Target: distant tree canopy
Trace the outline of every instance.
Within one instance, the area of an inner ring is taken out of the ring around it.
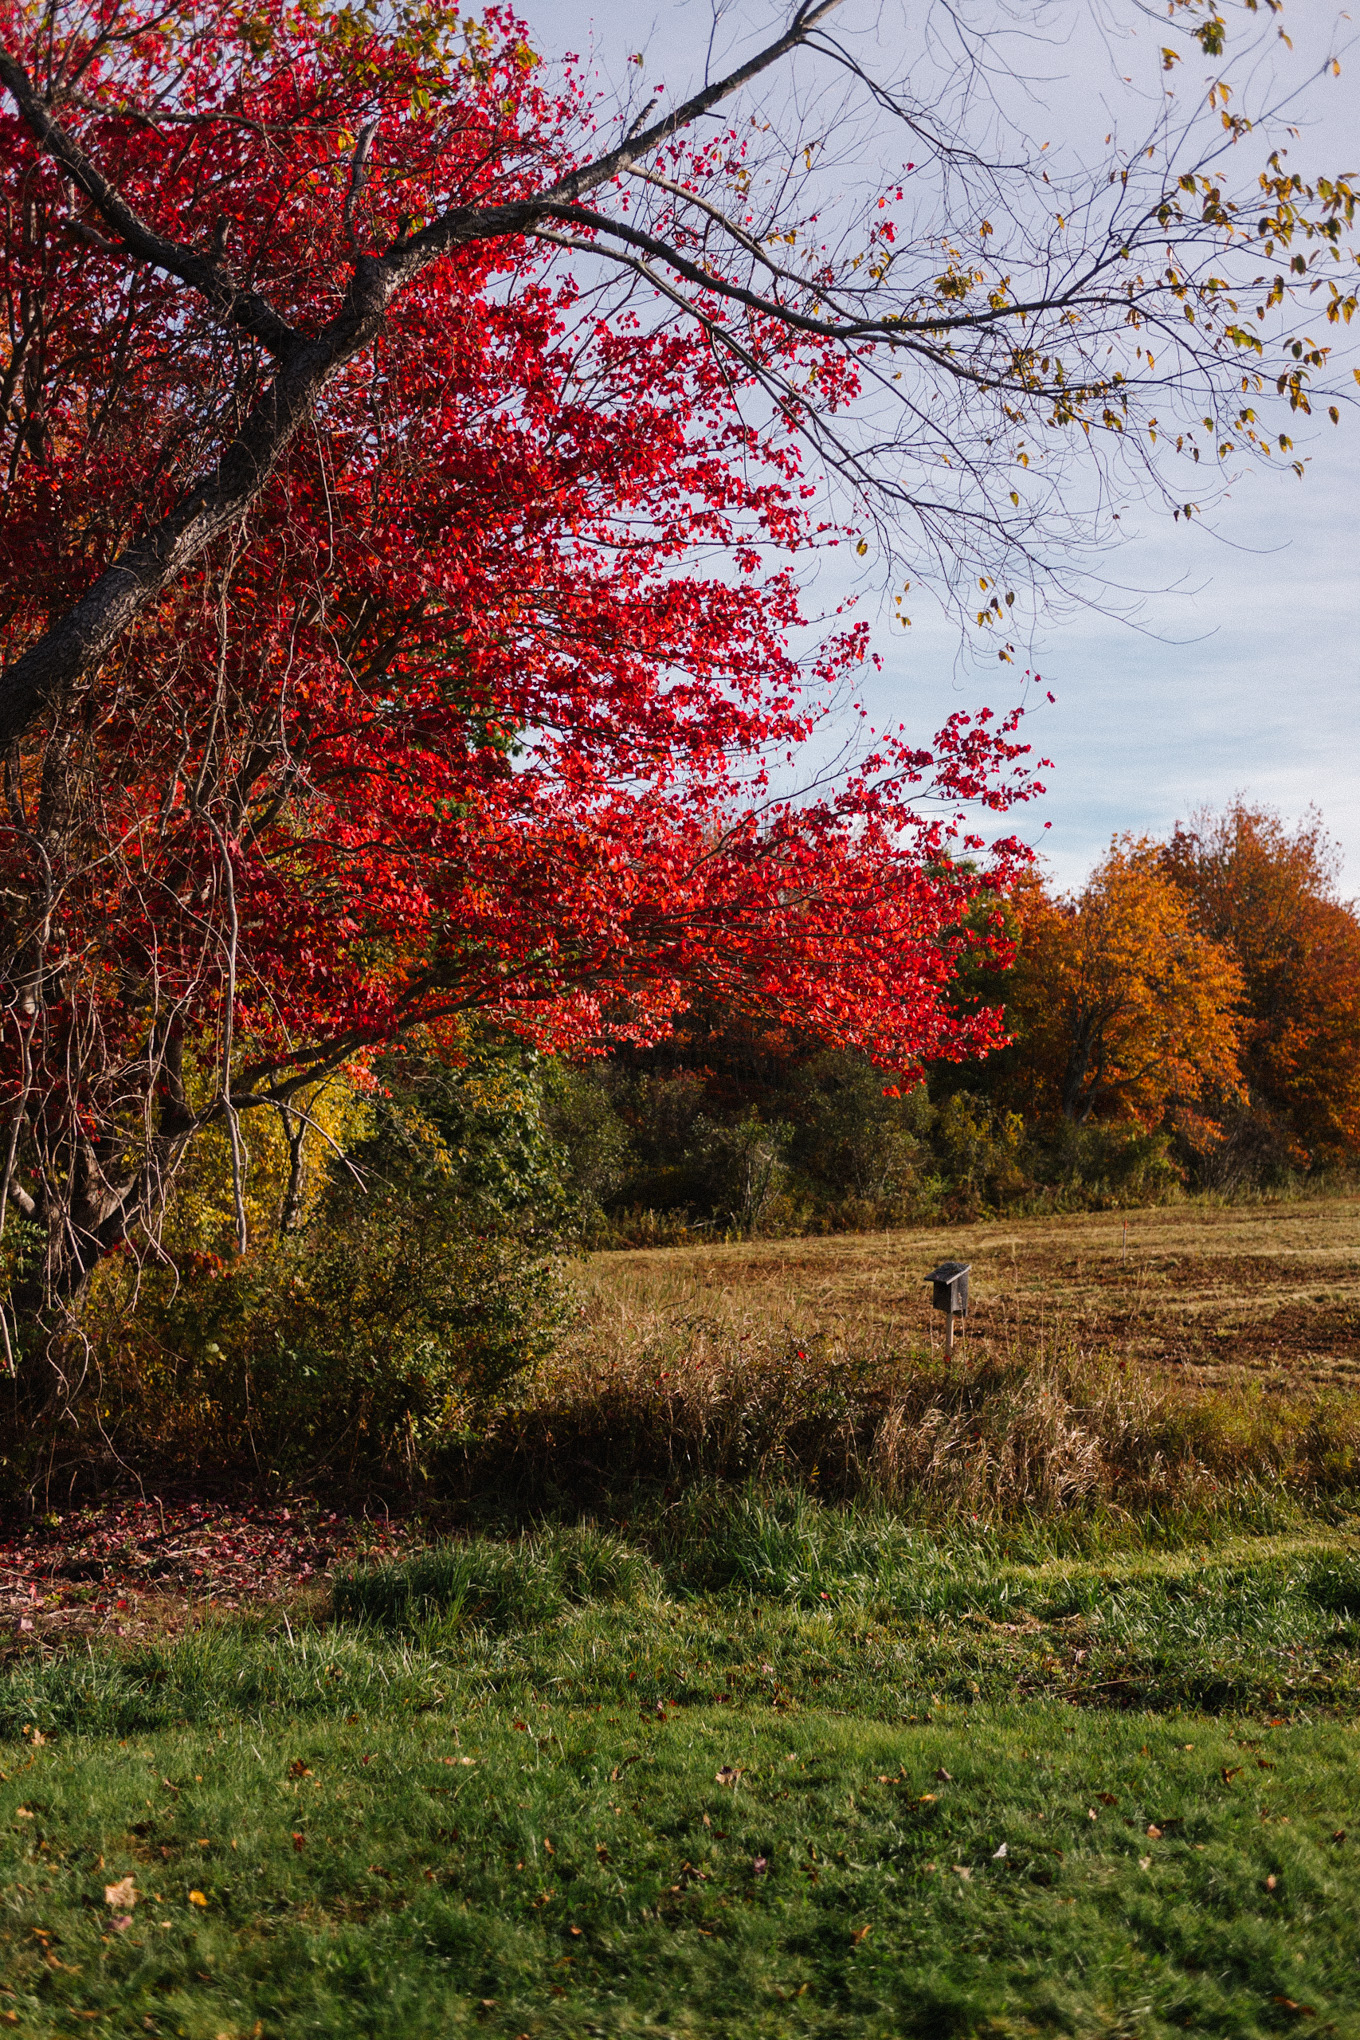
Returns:
[[[1360,914],[1338,892],[1339,855],[1316,814],[1293,828],[1273,812],[1239,798],[1220,813],[1203,810],[1175,828],[1165,843],[1121,838],[1079,893],[1055,900],[1034,874],[1022,878],[1010,901],[1018,957],[1001,979],[1012,1043],[993,1060],[969,1066],[957,1079],[1030,1116],[1173,1129],[1192,1153],[1246,1170],[1335,1168],[1360,1158]],[[996,997],[997,975],[981,971],[978,990]]]
[[[1221,815],[1202,813],[1177,829],[1159,853],[1159,866],[1180,890],[1202,935],[1228,949],[1243,977],[1238,1059],[1253,1112],[1300,1165],[1345,1162],[1360,1152],[1360,924],[1354,906],[1337,898],[1338,856],[1315,815],[1291,831],[1273,812],[1237,801]]]
[[[610,1156],[587,1187],[623,1240],[667,1236],[666,1211],[741,1229],[739,1202],[713,1171],[714,1123],[743,1127],[744,1152],[775,1154],[784,1176],[771,1175],[761,1223],[767,1227],[864,1225],[1027,1203],[1143,1202],[1178,1182],[1228,1189],[1352,1167],[1360,1160],[1360,914],[1337,894],[1338,857],[1316,816],[1293,828],[1272,812],[1238,800],[1221,814],[1199,813],[1165,840],[1118,838],[1084,887],[1056,896],[1033,869],[1020,874],[999,908],[1014,953],[975,951],[959,972],[954,994],[963,1010],[1003,1006],[1009,1041],[985,1057],[933,1065],[920,1085],[792,1026],[758,1026],[714,1002],[696,1002],[667,1041],[582,1069],[560,1127],[569,1152]]]
[[[1156,845],[1127,838],[1117,844],[1078,895],[1052,902],[1037,881],[1016,889],[1021,948],[1012,978],[1011,1003],[1020,1046],[1016,1104],[1083,1124],[1093,1118],[1130,1120],[1150,1129],[1169,1120],[1198,1130],[1214,1100],[1240,1094],[1237,1054],[1241,974],[1229,950],[1197,928],[1190,901],[1160,865]]]

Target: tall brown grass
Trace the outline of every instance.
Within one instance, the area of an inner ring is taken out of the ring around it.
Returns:
[[[1108,1503],[1132,1509],[1204,1501],[1250,1484],[1321,1497],[1360,1485],[1360,1396],[1338,1390],[1245,1383],[1207,1389],[1181,1385],[1079,1347],[1058,1327],[1039,1338],[1021,1333],[979,1362],[946,1362],[870,1329],[857,1336],[766,1334],[722,1316],[640,1324],[634,1314],[597,1315],[501,1412],[489,1436],[444,1462],[453,1485],[548,1506],[568,1501],[594,1507],[646,1484],[676,1490],[696,1482],[797,1481],[832,1499],[871,1495],[895,1505],[922,1502],[952,1511],[1053,1513]]]

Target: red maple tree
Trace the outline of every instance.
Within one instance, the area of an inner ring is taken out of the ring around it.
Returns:
[[[1166,326],[1152,401],[1216,376],[1248,442],[1227,287],[1209,263],[1230,236],[1232,203],[1183,203],[1184,176],[1133,222],[1113,210],[1081,271],[1035,294],[991,274],[992,256],[950,258],[942,275],[931,236],[901,289],[891,205],[843,264],[821,250],[806,218],[776,237],[749,201],[748,133],[727,122],[707,139],[695,122],[790,52],[810,46],[835,0],[808,0],[766,49],[671,112],[654,95],[612,145],[599,149],[593,99],[570,66],[551,87],[519,24],[494,9],[480,23],[450,10],[328,11],[271,0],[0,8],[0,297],[9,334],[5,363],[1,1230],[12,1205],[41,1233],[39,1286],[50,1297],[77,1291],[90,1265],[135,1225],[148,1226],[190,1138],[208,1122],[287,1099],[319,1072],[475,1011],[554,1046],[582,1046],[664,1027],[697,986],[899,1064],[979,1050],[996,1037],[996,1015],[958,1018],[942,996],[963,947],[1001,940],[975,913],[978,890],[1006,882],[1017,845],[975,870],[955,853],[984,846],[961,830],[966,806],[1000,810],[1030,785],[1013,719],[953,717],[929,748],[900,733],[869,740],[864,757],[828,791],[776,798],[770,771],[805,745],[827,699],[868,652],[865,632],[844,618],[801,660],[792,651],[800,550],[831,537],[806,449],[862,480],[866,456],[843,437],[879,353],[939,379],[955,419],[911,397],[924,433],[972,422],[980,458],[959,484],[989,490],[996,514],[971,519],[936,490],[916,515],[930,542],[991,548],[1003,569],[1027,552],[1037,513],[1012,485],[1030,421],[1123,435],[1140,371],[1111,382],[1108,336]],[[1280,177],[1252,202],[1284,242],[1332,247],[1351,197]],[[1186,265],[1131,282],[1146,246],[1185,240]],[[1005,636],[1009,610],[987,574],[977,623]],[[1317,347],[1285,376],[1289,401],[1303,404]],[[813,236],[799,268],[771,245]],[[621,287],[602,287],[579,265],[611,263]]]

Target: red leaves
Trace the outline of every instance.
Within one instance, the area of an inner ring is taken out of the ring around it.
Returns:
[[[281,1508],[229,1508],[208,1503],[172,1504],[137,1501],[76,1510],[0,1542],[0,1620],[7,1612],[25,1634],[120,1624],[148,1597],[227,1602],[269,1599],[320,1578],[374,1544],[391,1553],[401,1549],[400,1527],[360,1525],[304,1502]]]
[[[0,832],[0,880],[32,942],[21,967],[42,1000],[0,1038],[0,1099],[29,1099],[29,1136],[59,1173],[72,1126],[94,1139],[188,1109],[176,1072],[182,1043],[216,1057],[231,1007],[237,1102],[262,1103],[276,1077],[362,1059],[415,1025],[455,1032],[476,1011],[544,1044],[581,1049],[658,1035],[697,992],[869,1049],[894,1067],[986,1050],[999,1036],[994,1012],[959,1013],[945,994],[964,955],[1006,956],[1004,938],[967,912],[1025,853],[1005,842],[986,877],[955,860],[982,847],[965,813],[999,811],[1034,789],[1014,719],[953,715],[928,750],[885,735],[836,784],[786,799],[770,794],[870,649],[865,626],[846,627],[800,661],[797,554],[818,540],[794,436],[743,415],[741,375],[699,329],[600,312],[534,241],[461,246],[393,299],[379,338],[330,382],[293,460],[279,467],[227,555],[200,555],[87,686],[78,743],[32,736]],[[333,314],[357,249],[385,246],[448,205],[511,204],[566,161],[589,108],[575,84],[549,99],[508,14],[468,30],[436,8],[417,39],[269,3],[170,42],[135,34],[95,46],[103,0],[64,52],[68,68],[91,59],[62,118],[147,219],[184,249],[224,250],[233,278],[308,333]],[[0,517],[17,646],[79,595],[129,533],[166,509],[258,386],[268,336],[225,349],[218,314],[181,281],[90,240],[87,216],[11,112],[0,117],[0,160],[35,207],[27,226],[0,227],[0,299],[41,297],[46,345]],[[854,371],[835,349],[756,318],[748,342],[765,364],[816,373],[828,404],[852,395]],[[193,116],[161,125],[127,111],[167,96]]]

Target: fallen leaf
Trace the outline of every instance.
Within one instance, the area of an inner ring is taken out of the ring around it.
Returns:
[[[108,1923],[111,1929],[116,1932],[121,1933],[133,1924],[133,1915],[129,1913],[112,1915]]]
[[[1244,1767],[1240,1766],[1229,1767],[1223,1766],[1220,1774],[1225,1785],[1230,1784],[1233,1778],[1240,1774]]]
[[[188,1895],[188,1902],[204,1909],[208,1906],[208,1901],[204,1893],[198,1890],[191,1890]]]
[[[966,1866],[956,1864],[952,1866],[953,1871],[966,1881],[971,1880],[971,1868]]]
[[[597,1858],[602,1865],[609,1861],[609,1852],[607,1846],[601,1843],[596,1845],[596,1852]]]
[[[931,1793],[926,1793],[919,1796],[918,1803],[936,1803],[936,1795]]]
[[[287,1776],[298,1778],[312,1775],[311,1767],[299,1758],[289,1763]]]
[[[1150,1856],[1146,1856],[1138,1858],[1140,1868],[1145,1871],[1150,1868],[1153,1860]]]
[[[1163,1838],[1163,1830],[1155,1824],[1149,1824],[1146,1830],[1147,1837],[1155,1840]]]
[[[1315,2008],[1309,2005],[1297,2002],[1284,1995],[1276,1995],[1273,2000],[1274,2003],[1303,2017],[1316,2017]]]
[[[1100,1803],[1107,1807],[1111,1807],[1115,1806],[1119,1803],[1116,1795],[1108,1792],[1100,1792],[1096,1796]]]
[[[528,1732],[528,1726],[526,1722],[517,1719],[512,1721],[512,1729],[521,1732]]]
[[[104,1899],[107,1907],[118,1911],[131,1910],[135,1905],[140,1895],[135,1885],[135,1875],[130,1874],[123,1879],[105,1886],[104,1891]]]
[[[31,1820],[35,1818],[34,1813],[25,1807],[21,1806],[16,1809],[16,1818],[27,1820]]]
[[[300,1854],[305,1849],[306,1843],[304,1834],[297,1832],[293,1832],[291,1838],[294,1851]]]
[[[1275,1874],[1271,1874],[1266,1877],[1264,1888],[1268,1891],[1274,1891],[1277,1887],[1278,1883],[1278,1879]]]
[[[997,1850],[993,1852],[992,1861],[1008,1858],[1008,1847],[1007,1843],[1003,1841],[1000,1845]]]
[[[857,1944],[863,1942],[872,1930],[872,1922],[852,1931],[852,1941]]]
[[[1333,1842],[1340,1843],[1345,1841],[1347,1837],[1347,1831],[1343,1830],[1338,1830],[1333,1832],[1331,1838]]]
[[[937,1781],[948,1782],[953,1782],[952,1775],[947,1769],[942,1766],[937,1769],[935,1774]]]
[[[555,1854],[555,1849],[549,1837],[545,1836],[542,1845],[546,1853],[550,1855]]]
[[[753,1873],[757,1876],[764,1876],[768,1869],[768,1859],[762,1856],[754,1859],[753,1866]]]
[[[721,1786],[735,1788],[742,1774],[742,1770],[724,1764],[715,1775],[715,1781]]]

